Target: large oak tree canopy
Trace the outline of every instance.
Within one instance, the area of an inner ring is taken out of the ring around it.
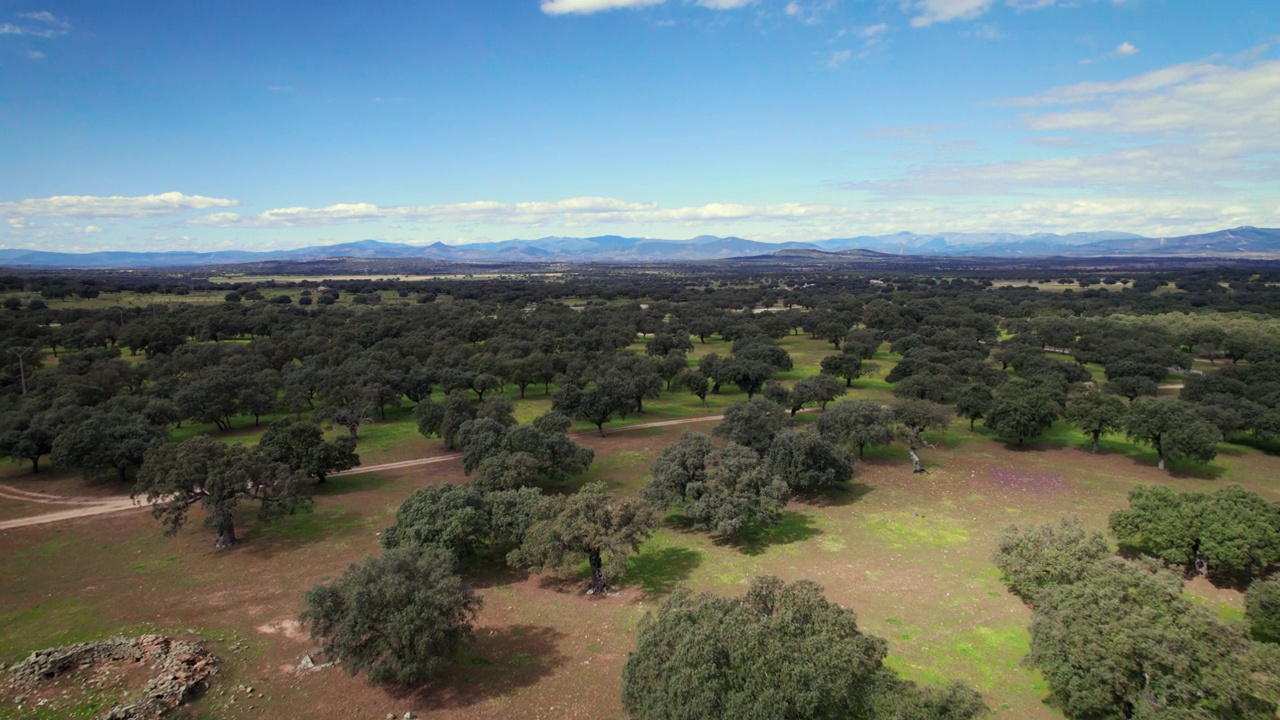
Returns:
[[[923,689],[898,679],[882,665],[888,650],[885,640],[861,632],[854,612],[826,600],[819,585],[803,580],[788,584],[775,577],[754,578],[745,596],[731,599],[709,594],[695,595],[685,587],[677,589],[656,613],[649,613],[641,623],[636,650],[629,655],[623,674],[623,700],[631,717],[640,720],[819,720],[924,718],[966,720],[984,715],[988,711],[977,692],[955,683],[939,689]]]
[[[454,558],[442,548],[405,548],[388,550],[349,567],[337,581],[312,587],[305,595],[306,609],[300,618],[310,625],[311,635],[351,675],[364,671],[371,682],[379,684],[405,684],[423,682],[437,673],[455,654],[472,641],[472,622],[481,606],[481,599],[466,587],[454,572]]]
[[[216,547],[228,547],[237,543],[234,531],[234,513],[241,500],[259,501],[259,518],[268,520],[310,508],[305,475],[270,459],[259,449],[226,444],[201,434],[179,444],[159,446],[150,452],[140,471],[131,495],[136,498],[141,496],[152,505],[152,514],[165,525],[167,534],[174,534],[184,525],[191,508],[199,504],[207,513],[204,525],[217,532]]]

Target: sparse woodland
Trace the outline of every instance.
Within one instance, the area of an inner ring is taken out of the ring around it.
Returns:
[[[1049,293],[1000,271],[949,276],[705,265],[646,271],[588,270],[484,279],[213,282],[201,276],[31,273],[0,277],[0,451],[24,474],[75,473],[146,501],[168,535],[196,522],[220,549],[236,545],[249,507],[254,523],[289,522],[335,474],[359,468],[370,433],[395,426],[458,457],[466,483],[432,483],[404,493],[376,556],[332,573],[297,602],[314,638],[350,672],[381,684],[420,684],[467,668],[454,662],[472,646],[483,602],[473,588],[479,578],[510,571],[558,576],[609,603],[656,534],[675,528],[739,549],[785,529],[790,505],[850,496],[870,456],[921,479],[945,464],[957,442],[1023,452],[1066,432],[1086,454],[1125,448],[1138,464],[1172,474],[1200,471],[1234,448],[1280,453],[1280,270],[1135,270],[1081,279],[1075,289]],[[1139,485],[1109,520],[1109,536],[1072,519],[1007,529],[992,561],[1014,595],[1033,606],[1028,661],[1043,673],[1053,707],[1070,718],[1273,718],[1280,674],[1272,644],[1279,635],[1280,504],[1231,482],[1214,480],[1201,493]],[[973,718],[987,714],[991,690],[956,681],[916,683],[885,663],[897,641],[862,632],[851,609],[829,602],[814,581],[756,578],[730,597],[678,588],[644,615],[620,682],[623,706],[633,718]],[[673,403],[688,417],[723,416],[710,432],[687,431],[651,458],[641,491],[620,491],[585,438],[643,420]],[[1183,582],[1194,577],[1247,595],[1248,621],[1230,624],[1184,597]],[[785,341],[805,337],[813,354],[793,358]]]

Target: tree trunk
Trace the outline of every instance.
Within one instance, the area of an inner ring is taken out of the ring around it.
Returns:
[[[121,483],[127,483],[128,479],[127,474],[127,466],[123,464],[117,467],[118,477]]]
[[[599,422],[601,423],[596,423],[598,428],[599,433],[602,438],[605,437],[605,433],[603,429],[603,422]]]
[[[1158,456],[1158,469],[1162,471],[1165,470],[1165,457],[1163,451],[1157,448]]]
[[[704,409],[708,407],[706,396],[704,393],[703,395],[699,396],[701,401],[702,406]]]
[[[39,464],[39,456],[35,456],[37,457],[31,458],[32,462],[32,473],[37,475],[40,471]]]
[[[1095,431],[1092,435],[1092,441],[1091,452],[1095,454],[1099,452],[1099,443],[1100,431]]]
[[[913,474],[925,473],[926,471],[923,466],[922,462],[913,446],[912,448],[909,448],[909,453],[912,461],[913,469]]]
[[[865,443],[859,443],[858,448],[858,460],[864,460],[864,453]]]
[[[604,580],[602,569],[602,562],[600,550],[595,548],[588,549],[589,562],[591,573],[591,582],[588,588],[588,592],[593,594],[604,593],[608,587]]]
[[[234,546],[237,542],[234,531],[234,526],[232,521],[227,521],[219,530],[219,535],[214,544],[215,548],[228,548]]]
[[[637,409],[637,413],[643,414],[644,410],[642,401],[642,397],[636,397]]]
[[[976,418],[977,417],[971,417],[970,420],[970,430],[973,431],[974,429],[974,425]]]

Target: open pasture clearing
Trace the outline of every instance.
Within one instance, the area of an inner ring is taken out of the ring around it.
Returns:
[[[197,518],[175,538],[166,538],[145,511],[0,532],[7,572],[0,579],[0,661],[12,662],[31,649],[151,628],[204,635],[227,664],[212,692],[193,707],[197,717],[377,717],[409,710],[427,718],[620,717],[620,673],[640,618],[680,581],[700,590],[734,594],[755,574],[812,579],[825,586],[828,598],[857,610],[863,628],[890,640],[890,663],[910,678],[930,682],[956,676],[982,690],[998,718],[1058,718],[1041,677],[1019,663],[1027,648],[1030,611],[1006,591],[989,559],[1000,529],[1009,522],[1033,522],[1073,512],[1098,529],[1137,483],[1165,483],[1179,490],[1210,490],[1235,481],[1272,499],[1280,498],[1270,455],[1228,444],[1210,467],[1157,472],[1149,452],[1112,437],[1097,457],[1080,449],[1083,439],[1062,425],[1026,450],[1013,449],[955,423],[923,454],[929,474],[912,476],[903,447],[872,448],[849,489],[789,504],[783,523],[735,546],[683,527],[672,515],[631,561],[619,594],[601,598],[582,595],[581,581],[532,576],[491,565],[466,571],[486,603],[477,624],[477,643],[441,680],[406,694],[370,687],[334,668],[298,675],[294,666],[313,647],[295,621],[307,587],[336,577],[346,565],[373,553],[399,502],[423,484],[466,481],[456,461],[331,479],[317,494],[315,512],[263,527],[244,511],[241,547],[217,552]],[[653,458],[687,428],[708,432],[714,423],[702,422],[580,438],[597,451],[597,462],[580,482],[601,479],[618,494],[637,494]],[[1194,582],[1189,591],[1225,618],[1239,618],[1240,595]],[[243,683],[255,687],[251,699],[234,690]]]

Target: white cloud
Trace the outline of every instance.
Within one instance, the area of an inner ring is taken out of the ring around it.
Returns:
[[[974,223],[1025,230],[1042,221],[1044,229],[1121,229],[1147,233],[1190,232],[1242,224],[1273,225],[1280,221],[1266,199],[1276,197],[1280,169],[1280,133],[1275,132],[1280,110],[1280,60],[1246,59],[1239,66],[1205,61],[1172,66],[1113,82],[1079,84],[1056,88],[1014,103],[1031,109],[1018,120],[1044,156],[975,163],[940,161],[916,165],[908,175],[886,181],[846,183],[844,188],[872,193],[879,201],[952,197],[961,204],[1021,201],[1021,205],[974,213]],[[965,217],[952,217],[947,226],[964,229]],[[901,141],[917,149],[923,141],[904,136]]]
[[[927,27],[935,24],[956,21],[973,20],[985,14],[998,4],[998,0],[901,0],[900,5],[905,11],[916,13],[909,23],[914,27]],[[1016,10],[1030,10],[1046,8],[1057,4],[1057,0],[1004,0],[1004,4]]]
[[[42,60],[46,58],[45,53],[36,50],[28,51],[28,58],[34,60]]]
[[[549,15],[580,14],[589,14],[602,11],[626,8],[637,8],[656,5],[665,2],[665,0],[543,0],[540,7],[542,12]]]
[[[101,227],[93,225],[87,225],[83,227],[78,229],[80,233],[87,234],[94,234],[103,232],[103,229]]]
[[[1089,106],[1030,116],[1025,120],[1032,129],[1104,134],[1123,134],[1149,138],[1181,138],[1213,143],[1246,143],[1240,150],[1263,152],[1280,151],[1280,133],[1276,133],[1276,118],[1280,117],[1280,60],[1264,60],[1247,67],[1194,63],[1176,66],[1115,83],[1088,83],[1052,90],[1037,98],[1030,98],[1032,105],[1085,105]]]
[[[372,221],[390,217],[388,210],[369,203],[337,204],[322,208],[291,207],[269,210],[260,214],[247,216],[231,212],[210,214],[190,219],[189,224],[222,227],[312,227]]]
[[[382,220],[386,221],[494,225],[584,227],[609,223],[709,223],[750,220],[790,221],[820,217],[838,217],[848,212],[845,208],[833,205],[789,203],[762,206],[731,203],[714,203],[698,206],[664,208],[655,203],[639,203],[604,197],[580,197],[560,200],[511,203],[483,201],[427,206],[380,206],[368,203],[340,204],[322,208],[290,207],[247,216],[234,213],[216,213],[191,219],[188,224],[219,227],[259,228],[320,227]]]
[[[1039,95],[1009,100],[1006,104],[1027,106],[1076,104],[1091,102],[1107,96],[1135,93],[1153,92],[1169,87],[1183,84],[1202,76],[1214,74],[1220,70],[1220,66],[1201,61],[1170,66],[1127,79],[1113,82],[1084,82],[1053,89]]]
[[[237,200],[188,195],[177,192],[167,192],[159,194],[129,197],[119,196],[59,196],[4,202],[0,202],[0,217],[8,218],[21,217],[60,217],[90,219],[124,219],[169,216],[195,210],[229,207],[239,205]]]
[[[819,23],[824,15],[835,8],[837,0],[790,0],[784,8],[785,14],[807,25],[815,25]]]
[[[63,30],[69,30],[71,24],[47,11],[33,12],[20,14],[20,17],[48,25]]]
[[[19,17],[34,22],[35,24],[16,25],[11,23],[0,23],[0,35],[17,35],[49,38],[60,35],[65,35],[69,32],[71,27],[69,23],[46,11],[19,14]]]
[[[872,38],[887,31],[889,26],[885,23],[881,23],[867,27],[858,32],[858,35],[864,38]]]
[[[936,23],[948,22],[956,20],[968,20],[976,18],[987,12],[996,0],[917,0],[907,5],[918,14],[910,20],[913,27],[926,27]]]
[[[1220,203],[1179,199],[1166,200],[1137,196],[1053,201],[1049,200],[1028,202],[1010,208],[975,214],[967,223],[975,230],[979,228],[1007,228],[1013,232],[1057,231],[1062,232],[1083,232],[1119,229],[1155,236],[1178,235],[1209,231],[1268,220],[1254,208],[1238,203]],[[958,219],[952,223],[962,230],[967,221]],[[1273,215],[1269,220],[1274,223],[1277,218]]]
[[[1112,54],[1117,57],[1122,57],[1135,55],[1139,53],[1140,51],[1137,47],[1126,41],[1116,47]]]
[[[1089,65],[1101,59],[1128,57],[1138,54],[1140,51],[1137,47],[1126,41],[1118,45],[1113,51],[1097,57],[1087,59],[1080,61],[1080,65]]]
[[[852,51],[848,50],[843,50],[841,51],[836,51],[831,53],[827,61],[827,67],[833,69],[837,69],[846,63],[852,56]]]
[[[706,8],[718,10],[725,10],[742,8],[748,5],[755,4],[759,0],[697,0],[697,5]]]

